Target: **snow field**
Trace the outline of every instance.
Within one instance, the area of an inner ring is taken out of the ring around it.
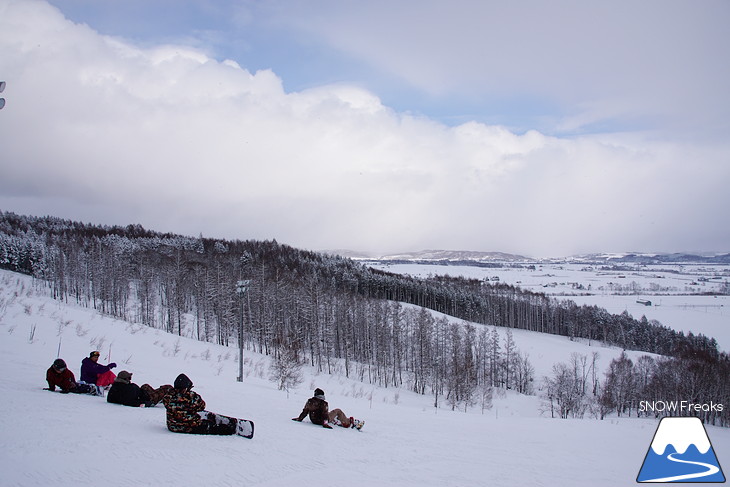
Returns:
[[[31,279],[0,270],[0,394],[7,410],[0,417],[0,486],[75,486],[91,481],[108,486],[148,485],[265,486],[317,485],[322,486],[509,486],[513,485],[610,486],[633,485],[658,423],[657,419],[557,420],[538,416],[538,398],[495,393],[494,407],[482,414],[477,406],[465,413],[433,408],[433,398],[402,390],[381,388],[342,377],[320,374],[305,366],[303,383],[288,395],[268,380],[268,357],[248,352],[245,359],[247,375],[244,383],[236,383],[238,350],[181,337],[102,316],[91,310],[53,301],[34,288]],[[43,392],[45,372],[55,358],[61,338],[61,355],[78,378],[80,362],[93,349],[102,350],[101,362],[117,361],[118,369],[132,372],[136,383],[156,386],[172,382],[180,371],[189,375],[211,411],[255,421],[255,439],[174,434],[165,429],[165,407],[131,408],[108,404],[103,398]],[[553,361],[567,361],[572,350],[583,354],[597,348],[605,362],[621,351],[514,330],[517,347],[529,353],[539,377],[548,373]],[[367,421],[362,432],[337,428],[329,431],[307,422],[293,422],[315,386],[324,389],[331,407]],[[730,430],[707,427],[721,465],[730,465]]]
[[[619,314],[625,311],[638,320],[644,315],[649,320],[657,320],[668,327],[686,334],[690,332],[716,338],[721,350],[730,351],[730,296],[723,295],[717,296],[699,294],[719,291],[723,283],[730,280],[728,266],[718,265],[668,265],[644,266],[641,271],[624,272],[616,271],[602,271],[584,264],[543,264],[534,270],[523,268],[491,268],[457,265],[453,266],[414,264],[380,264],[371,266],[390,272],[421,277],[432,275],[447,275],[478,279],[500,278],[498,282],[518,286],[528,291],[543,293],[558,299],[574,301],[578,305],[598,306],[613,314]],[[609,290],[610,284],[629,286],[633,281],[644,291],[640,294],[612,294]],[[650,292],[652,284],[672,291]],[[646,306],[636,302],[640,299],[649,299],[653,306]],[[724,277],[703,282],[700,278],[718,275]],[[573,283],[583,285],[585,289],[574,289]]]

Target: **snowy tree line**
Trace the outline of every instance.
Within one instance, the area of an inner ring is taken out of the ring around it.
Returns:
[[[287,361],[308,362],[322,371],[341,374],[386,387],[407,387],[422,394],[433,394],[436,405],[442,400],[455,409],[477,405],[488,408],[492,387],[513,388],[523,393],[531,392],[534,370],[517,348],[510,332],[502,343],[497,331],[435,316],[426,309],[356,293],[361,266],[342,258],[300,251],[272,242],[232,242],[156,234],[135,226],[120,228],[101,228],[53,219],[36,219],[5,214],[0,233],[0,267],[33,275],[48,288],[55,299],[74,302],[120,318],[175,333],[225,345],[237,344],[239,338],[247,349],[274,356],[283,381],[291,368]],[[249,282],[245,294],[237,295],[236,284],[244,279]]]
[[[714,339],[682,334],[644,318],[637,320],[627,314],[613,315],[598,307],[580,306],[507,285],[450,276],[420,279],[378,271],[346,258],[294,249],[273,241],[229,241],[151,232],[136,224],[123,227],[96,226],[49,217],[39,218],[0,212],[0,267],[29,274],[45,283],[56,300],[72,301],[118,317],[175,333],[225,345],[236,344],[279,358],[284,351],[298,361],[308,361],[322,371],[339,372],[385,386],[405,386],[451,404],[454,408],[488,403],[492,387],[499,386],[530,393],[533,372],[528,359],[520,354],[509,335],[501,345],[494,329],[436,318],[423,307],[466,321],[499,327],[517,328],[605,342],[612,345],[672,356],[687,351],[704,354],[719,362],[728,358],[718,353]],[[245,293],[237,294],[237,282],[248,281]]]
[[[570,418],[582,418],[587,415],[602,419],[613,412],[619,416],[698,416],[706,423],[721,426],[730,427],[730,360],[725,356],[718,360],[711,356],[687,350],[678,357],[655,357],[643,355],[633,362],[625,352],[611,362],[602,378],[596,367],[597,352],[590,357],[576,353],[572,354],[568,363],[558,363],[553,366],[552,376],[544,377],[540,393],[543,404],[543,412],[548,413],[553,417]]]

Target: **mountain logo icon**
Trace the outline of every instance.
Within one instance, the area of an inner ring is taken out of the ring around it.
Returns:
[[[648,450],[641,468],[636,480],[640,483],[675,482],[724,483],[726,479],[702,422],[698,417],[666,417],[661,420]]]

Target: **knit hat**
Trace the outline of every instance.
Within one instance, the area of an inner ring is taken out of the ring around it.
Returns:
[[[92,351],[89,356],[89,358],[91,358],[95,356],[100,356],[100,352],[98,351]]]
[[[188,389],[193,387],[193,383],[185,374],[181,374],[175,379],[174,383],[174,387],[177,389]]]
[[[122,371],[121,370],[117,376],[118,380],[127,382],[131,381],[132,377],[132,373],[129,372],[125,370]]]
[[[67,368],[66,364],[64,360],[59,358],[54,361],[52,367],[58,372],[62,372]]]
[[[314,395],[317,396],[323,396],[325,395],[324,391],[319,388],[317,388],[316,390],[315,388]]]

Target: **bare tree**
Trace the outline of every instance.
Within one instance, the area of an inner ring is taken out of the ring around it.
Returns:
[[[602,402],[607,406],[614,407],[619,417],[626,412],[630,415],[633,404],[636,398],[637,389],[636,388],[637,382],[633,363],[623,351],[620,357],[612,361],[606,374],[606,379],[602,393]]]
[[[279,390],[285,390],[288,396],[290,389],[297,387],[302,382],[303,378],[301,370],[303,364],[299,362],[295,351],[289,348],[285,348],[275,357],[270,367],[270,372],[269,377],[272,382],[276,382]]]

